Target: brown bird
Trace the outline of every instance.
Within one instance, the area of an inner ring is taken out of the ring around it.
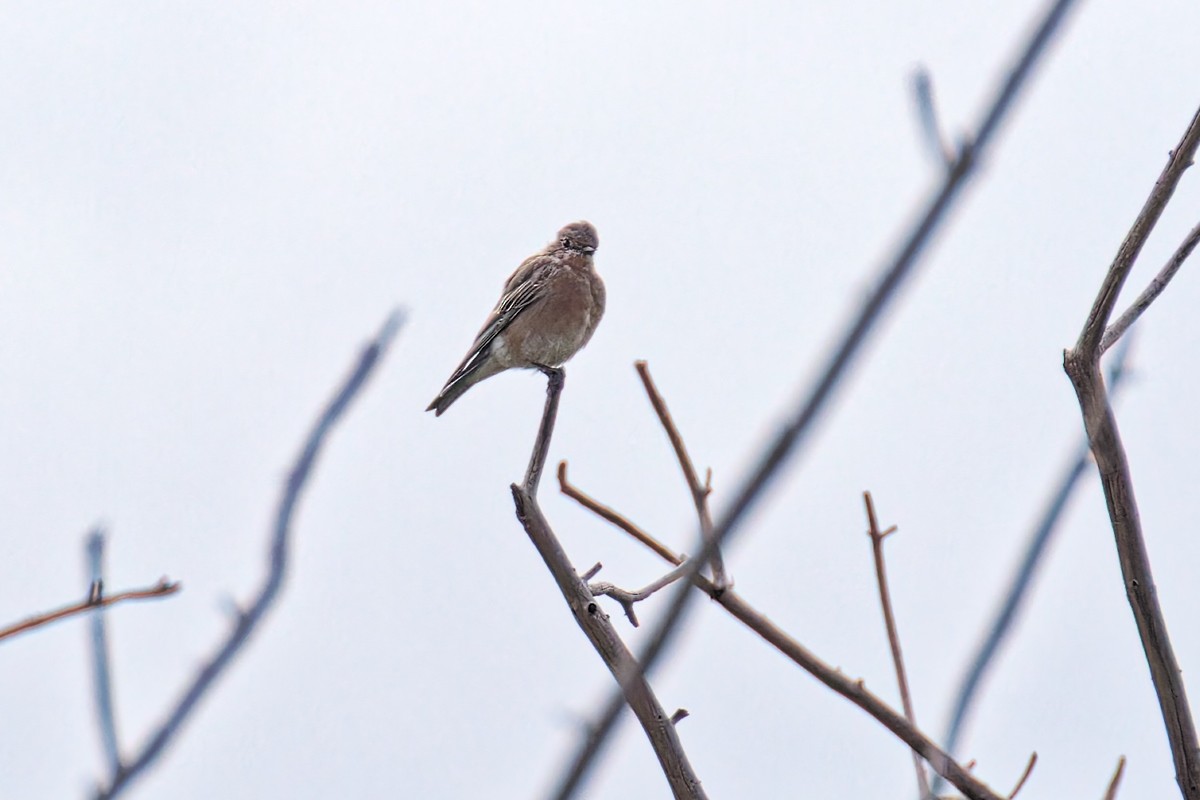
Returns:
[[[593,254],[598,246],[597,232],[589,222],[580,221],[565,225],[543,250],[525,260],[507,280],[500,300],[477,335],[471,349],[428,408],[439,416],[474,384],[505,370],[513,368],[555,369],[575,355],[591,338],[605,309],[605,287],[593,266]]]

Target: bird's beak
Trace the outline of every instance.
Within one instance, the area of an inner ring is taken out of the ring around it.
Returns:
[[[596,248],[591,246],[586,246],[582,248],[583,252],[587,254],[591,254],[595,252]]]

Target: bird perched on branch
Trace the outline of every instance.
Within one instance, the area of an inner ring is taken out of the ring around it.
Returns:
[[[605,287],[593,266],[593,254],[598,246],[597,232],[589,222],[579,221],[567,224],[543,250],[525,260],[507,280],[502,297],[477,335],[467,355],[426,410],[433,410],[439,416],[473,385],[504,370],[518,368],[556,369],[577,353],[591,338],[605,309]]]

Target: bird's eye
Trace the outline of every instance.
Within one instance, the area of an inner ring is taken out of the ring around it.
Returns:
[[[569,237],[563,237],[560,241],[561,245],[565,248],[570,248],[571,244]]]

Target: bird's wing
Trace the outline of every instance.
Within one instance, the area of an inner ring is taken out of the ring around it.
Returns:
[[[508,327],[518,315],[542,297],[546,280],[558,263],[558,259],[545,255],[535,255],[522,263],[506,282],[503,295],[479,332],[470,350],[462,362],[447,381],[448,386],[466,374],[470,373],[487,354],[488,348],[495,337]]]

